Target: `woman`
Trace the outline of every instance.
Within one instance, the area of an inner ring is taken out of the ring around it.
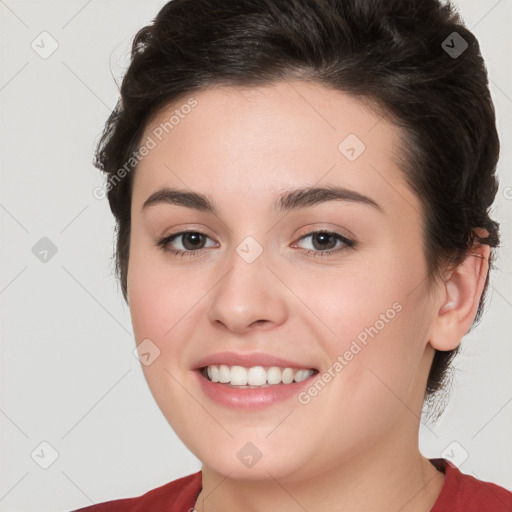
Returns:
[[[165,511],[304,510],[319,512],[348,510],[453,511],[511,511],[512,492],[464,474],[446,459],[427,460],[417,448],[421,410],[444,390],[450,363],[464,336],[481,315],[495,248],[499,245],[499,226],[488,214],[497,190],[496,166],[500,149],[484,64],[477,41],[452,8],[434,0],[365,2],[358,0],[172,0],[134,40],[131,64],[121,86],[121,99],[107,123],[97,151],[96,166],[106,173],[108,198],[117,223],[117,269],[124,297],[130,308],[139,357],[152,394],[177,435],[202,462],[202,470],[137,497],[112,501],[81,510]]]

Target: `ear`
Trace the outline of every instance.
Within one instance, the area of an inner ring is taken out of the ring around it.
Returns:
[[[433,348],[442,351],[447,351],[457,348],[461,341],[463,336],[468,332],[475,317],[488,273],[489,265],[490,245],[476,244],[465,259],[449,276],[444,282],[436,306],[437,314],[432,325],[429,341]]]

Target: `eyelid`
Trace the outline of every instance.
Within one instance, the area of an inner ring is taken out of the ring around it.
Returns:
[[[196,229],[186,229],[184,230],[180,230],[165,236],[157,238],[155,242],[157,246],[161,247],[164,251],[168,250],[165,248],[172,242],[187,234],[192,233],[200,235],[208,239],[213,241],[218,244],[211,236],[204,232]],[[201,251],[206,248],[200,248],[196,250],[189,250],[175,249],[174,251],[183,253],[187,253],[191,254]],[[168,252],[172,252],[170,249]]]
[[[299,232],[298,238],[309,235],[313,233],[322,232],[330,233],[338,235],[341,237],[355,242],[357,237],[354,233],[348,229],[344,227],[338,225],[327,223],[322,223],[318,224],[310,224],[300,229]]]

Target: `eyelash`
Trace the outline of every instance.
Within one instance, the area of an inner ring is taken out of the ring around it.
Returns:
[[[356,246],[356,242],[345,237],[335,232],[324,230],[319,230],[317,231],[313,231],[299,238],[299,240],[302,240],[316,234],[321,234],[334,235],[335,238],[345,244],[340,248],[323,251],[306,249],[300,251],[309,256],[313,253],[313,259],[318,256],[323,257],[336,253],[340,253],[352,249]],[[186,250],[186,251],[170,248],[169,245],[174,239],[187,234],[196,234],[209,238],[209,236],[199,231],[190,230],[192,231],[181,231],[158,240],[156,244],[164,253],[184,257],[196,257],[204,249],[190,250]]]

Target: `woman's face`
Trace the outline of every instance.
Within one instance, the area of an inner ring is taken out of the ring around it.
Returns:
[[[434,299],[427,294],[419,200],[408,187],[395,161],[400,145],[398,129],[345,94],[307,82],[283,82],[255,88],[211,88],[177,102],[154,118],[143,135],[144,155],[134,177],[128,283],[128,295],[136,343],[141,344],[142,367],[151,390],[166,419],[190,450],[210,468],[232,477],[297,479],[321,473],[352,458],[373,458],[377,452],[411,449],[417,440],[417,427],[433,350],[427,339],[436,312]],[[317,373],[300,382],[248,389],[208,380],[198,369],[208,363],[227,364],[220,371],[221,379],[244,379],[246,373],[230,366],[274,368],[268,373],[251,369],[249,379],[295,378],[295,369],[315,369]],[[150,196],[165,188],[182,194],[161,194],[144,206]],[[313,189],[347,189],[327,194]]]

